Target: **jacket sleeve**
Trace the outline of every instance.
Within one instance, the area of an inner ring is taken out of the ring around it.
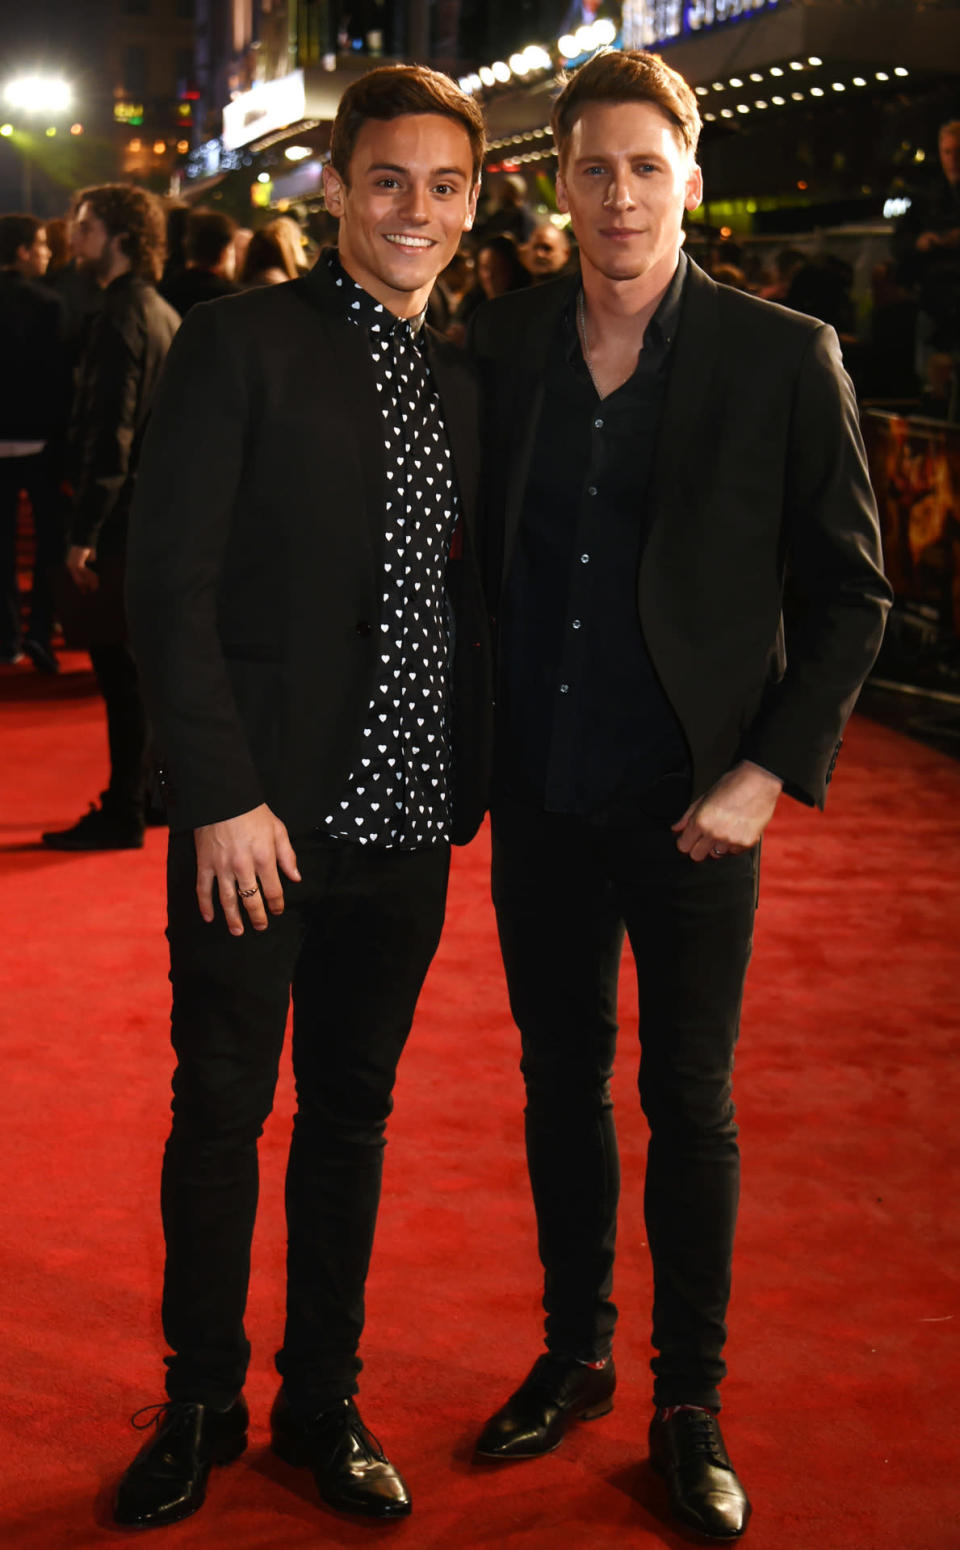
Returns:
[[[843,366],[835,330],[822,325],[811,337],[797,376],[786,463],[786,535],[785,672],[779,681],[771,685],[744,740],[742,753],[782,777],[789,792],[822,807],[840,745],[842,732],[864,680],[878,653],[892,592],[883,574],[879,525],[861,436],[854,392]]]
[[[128,475],[137,422],[137,410],[146,340],[138,315],[131,308],[121,313],[105,312],[98,322],[95,351],[86,380],[81,421],[75,456],[75,502],[71,528],[71,542],[95,550],[100,530],[111,516]]]
[[[265,799],[235,699],[217,625],[219,589],[243,467],[249,423],[248,386],[243,370],[239,340],[224,324],[222,313],[231,309],[219,302],[193,309],[174,339],[159,385],[143,447],[131,522],[127,571],[127,597],[131,636],[163,771],[162,782],[173,828],[192,828],[234,816],[258,806]]]

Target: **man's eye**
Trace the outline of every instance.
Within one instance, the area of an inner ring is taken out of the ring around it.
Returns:
[[[386,188],[395,188],[399,186],[397,179],[390,177],[383,177],[377,181],[377,187]]]
[[[455,192],[454,188],[451,184],[440,184],[434,186],[434,193],[444,196],[449,195]]]

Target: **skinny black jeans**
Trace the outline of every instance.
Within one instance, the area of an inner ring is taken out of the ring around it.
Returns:
[[[384,1136],[396,1071],[424,977],[438,943],[445,907],[449,846],[409,852],[343,842],[316,831],[293,838],[303,882],[283,881],[287,909],[262,932],[231,937],[219,909],[211,925],[201,919],[195,895],[196,859],[192,833],[172,835],[168,855],[168,932],[173,992],[172,1037],[178,1060],[173,1081],[173,1123],[162,1166],[162,1207],[166,1249],[162,1324],[169,1346],[167,1386],[170,1397],[224,1407],[241,1390],[251,1352],[243,1326],[258,1189],[258,1139],[271,1109],[291,992],[293,1000],[293,1064],[298,1098],[286,1178],[288,1247],[286,1328],[277,1364],[291,1408],[306,1417],[357,1391],[365,1285],[380,1195]]]
[[[521,1033],[527,1153],[544,1275],[547,1347],[570,1358],[599,1359],[610,1353],[617,1313],[612,1297],[620,1173],[610,1085],[617,1033],[617,980],[625,929],[636,964],[640,1010],[639,1092],[650,1130],[645,1183],[645,1221],[654,1269],[653,1342],[654,1403],[661,1405],[688,1403],[718,1407],[739,1186],[739,1154],[731,1088],[734,1051],[756,907],[759,850],[697,864],[678,851],[667,822],[651,819],[615,829],[517,804],[501,804],[493,814],[493,890],[512,1011]]]

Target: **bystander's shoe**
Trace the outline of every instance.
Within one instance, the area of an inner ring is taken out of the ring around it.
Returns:
[[[546,1353],[538,1359],[528,1376],[500,1410],[493,1415],[482,1430],[475,1449],[478,1456],[509,1460],[540,1457],[558,1446],[571,1422],[601,1417],[612,1409],[616,1377],[613,1361],[609,1359],[600,1367]]]
[[[248,1409],[242,1394],[226,1411],[218,1411],[200,1403],[172,1401],[147,1409],[156,1413],[143,1424],[134,1416],[134,1424],[143,1429],[155,1423],[156,1434],[148,1440],[120,1479],[113,1507],[116,1524],[128,1528],[149,1528],[175,1523],[191,1515],[203,1505],[211,1465],[225,1465],[239,1456],[247,1446]]]
[[[11,666],[17,666],[25,660],[24,653],[18,648],[17,648],[0,653],[0,665]]]
[[[321,1499],[334,1509],[379,1518],[397,1518],[411,1513],[411,1499],[404,1480],[387,1458],[380,1445],[364,1425],[354,1401],[347,1397],[306,1421],[292,1411],[280,1389],[271,1412],[272,1450],[290,1465],[312,1467]]]
[[[142,848],[144,841],[144,822],[132,816],[115,814],[91,803],[90,811],[74,825],[64,830],[43,832],[41,842],[48,848],[65,851],[107,850]]]
[[[24,650],[36,669],[41,672],[52,675],[57,674],[60,669],[60,664],[49,643],[32,638],[27,638],[24,642]]]
[[[671,1506],[676,1516],[708,1537],[718,1539],[734,1539],[744,1532],[751,1514],[751,1506],[729,1459],[716,1416],[710,1410],[684,1405],[657,1410],[651,1422],[649,1436],[651,1464],[665,1478],[669,1489]]]

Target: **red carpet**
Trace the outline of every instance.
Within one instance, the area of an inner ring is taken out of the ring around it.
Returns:
[[[960,924],[960,765],[861,720],[851,728],[825,818],[784,803],[765,845],[765,879],[738,1072],[746,1183],[731,1323],[725,1433],[756,1509],[745,1543],[755,1550],[948,1550],[960,1547],[960,1491],[954,1397],[959,1376],[957,977]],[[155,1537],[171,1547],[403,1546],[405,1550],[577,1550],[693,1544],[668,1522],[662,1488],[645,1463],[649,1278],[639,1214],[644,1133],[633,1085],[635,994],[626,975],[617,1101],[626,1180],[618,1280],[620,1392],[612,1415],[574,1430],[557,1453],[541,1462],[480,1469],[469,1461],[475,1428],[523,1374],[539,1349],[538,1269],[521,1151],[520,1082],[486,894],[487,837],[457,856],[448,925],[402,1070],[369,1303],[363,1412],[406,1475],[416,1500],[412,1519],[387,1529],[342,1520],[317,1506],[310,1478],[271,1459],[265,1429],[282,1318],[282,1170],[292,1106],[287,1072],[262,1149],[264,1176],[249,1321],[255,1356],[247,1390],[255,1420],[248,1454],[213,1478],[202,1514]],[[161,832],[151,831],[143,853],[62,856],[37,848],[39,830],[73,821],[104,782],[105,744],[101,711],[77,656],[57,683],[18,668],[0,678],[0,855],[4,929],[2,1136],[3,1151],[0,1543],[24,1550],[97,1547],[123,1542],[109,1526],[109,1486],[138,1443],[127,1416],[160,1396],[158,1176],[169,1080]]]

